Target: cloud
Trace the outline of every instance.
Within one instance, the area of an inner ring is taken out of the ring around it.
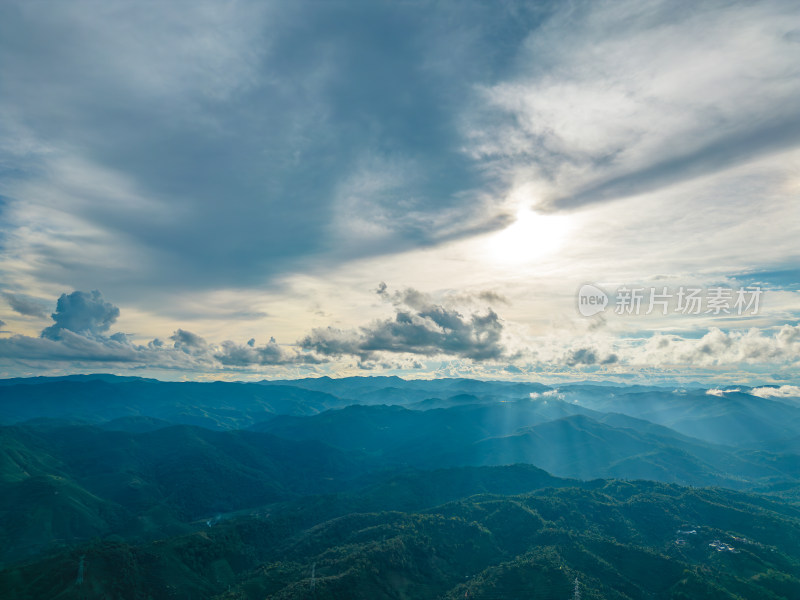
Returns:
[[[19,257],[37,278],[86,287],[98,271],[108,275],[117,296],[148,298],[149,289],[187,289],[250,286],[296,268],[298,259],[310,256],[322,264],[421,246],[499,228],[491,179],[464,150],[458,113],[471,100],[473,83],[493,79],[541,16],[541,10],[494,8],[479,2],[392,4],[213,2],[139,7],[112,1],[100,12],[90,0],[58,4],[45,13],[25,10],[23,1],[0,4],[0,48],[5,83],[0,99],[0,158],[5,170],[1,192],[8,202],[3,223],[8,271],[19,267],[10,257]]]
[[[383,371],[410,371],[424,369],[423,363],[413,358],[403,358],[401,357],[388,360],[372,361],[363,361],[359,360],[355,366],[360,370],[365,370],[370,371],[374,370]]]
[[[38,317],[47,317],[47,310],[43,303],[37,299],[23,294],[3,293],[3,296],[14,311],[22,315]]]
[[[323,358],[319,358],[313,355],[289,350],[277,344],[272,337],[267,344],[260,346],[255,346],[255,340],[251,339],[244,345],[237,344],[231,341],[226,341],[221,344],[221,350],[213,354],[221,364],[228,366],[237,366],[241,367],[257,365],[263,366],[272,365],[319,364],[327,361]]]
[[[619,319],[586,321],[579,340],[558,339],[550,352],[524,334],[544,335],[571,319],[558,297],[575,282],[668,273],[708,273],[708,269],[765,270],[796,264],[794,205],[797,153],[774,154],[800,140],[794,4],[777,0],[754,3],[712,1],[703,8],[668,2],[561,2],[268,3],[251,1],[137,5],[109,0],[100,12],[90,0],[56,3],[47,11],[30,11],[23,0],[0,2],[0,240],[0,277],[8,290],[38,294],[40,289],[91,290],[101,280],[106,297],[124,299],[141,331],[171,318],[182,327],[157,325],[160,338],[136,346],[137,337],[114,337],[101,319],[83,328],[64,314],[44,334],[63,342],[59,348],[119,356],[133,349],[141,362],[167,360],[234,368],[314,360],[308,356],[356,356],[366,365],[387,364],[385,354],[444,355],[467,363],[516,351],[541,352],[536,359],[560,369],[614,369],[643,356],[679,364],[792,361],[789,342],[729,339],[671,339],[663,349],[626,343]],[[433,298],[414,289],[376,291],[396,309],[379,315],[371,302],[353,311],[366,278],[377,272],[422,290],[438,286]],[[540,257],[537,247],[552,244],[523,218],[530,206],[576,214],[531,218],[545,230],[564,218],[564,241]],[[287,345],[240,343],[261,332],[245,319],[264,319],[267,312],[282,341],[307,340],[311,354]],[[508,226],[515,214],[520,246],[500,257],[484,252],[490,232]],[[22,315],[47,317],[31,296],[16,293],[4,299]],[[789,293],[775,324],[797,320]],[[224,325],[236,341],[222,342],[206,334]],[[617,344],[594,344],[601,334],[618,335]],[[92,350],[68,331],[101,344]],[[394,259],[354,260],[396,252]],[[671,331],[695,328],[675,319]],[[192,340],[187,329],[205,334],[208,340]],[[303,309],[314,304],[322,320]]]
[[[203,353],[208,347],[207,342],[200,336],[189,331],[178,329],[168,338],[174,342],[173,347],[188,354]]]
[[[517,58],[518,71],[483,89],[484,106],[470,122],[474,153],[490,161],[518,185],[536,181],[538,194],[530,200],[542,209],[565,210],[652,191],[680,182],[726,169],[796,146],[800,140],[800,109],[791,99],[800,92],[792,43],[786,36],[792,25],[793,3],[779,0],[754,4],[713,2],[704,11],[676,10],[671,2],[569,3],[529,35]]]
[[[463,314],[456,310],[433,302],[423,293],[414,289],[407,289],[390,294],[383,283],[376,292],[394,305],[394,318],[375,321],[356,330],[343,330],[330,327],[314,329],[298,343],[301,347],[328,356],[356,355],[364,362],[381,352],[417,354],[427,356],[448,355],[480,361],[498,359],[505,355],[505,349],[501,341],[504,326],[499,316],[489,308],[485,314],[475,313]]]
[[[43,329],[39,338],[20,335],[0,339],[0,358],[15,362],[70,364],[74,366],[98,363],[205,372],[260,366],[283,365],[308,365],[319,364],[327,360],[308,353],[282,347],[272,338],[264,346],[257,346],[253,338],[243,345],[228,340],[218,344],[209,342],[198,334],[179,328],[169,338],[171,346],[157,337],[146,344],[137,344],[130,341],[130,336],[122,332],[108,333],[120,313],[119,308],[104,300],[100,291],[87,292],[77,291],[60,297],[52,317],[55,323]]]
[[[64,330],[91,336],[96,336],[104,334],[116,320],[121,312],[117,307],[105,301],[99,291],[95,290],[89,293],[77,291],[70,294],[63,294],[58,298],[56,312],[51,315],[56,324],[44,329],[41,333],[42,337],[55,340],[60,338]]]
[[[446,300],[455,305],[463,305],[472,306],[481,304],[490,306],[500,304],[508,306],[512,304],[506,296],[492,290],[480,290],[478,291],[471,291],[451,292],[446,295]]]
[[[562,359],[563,363],[570,367],[581,366],[604,365],[610,365],[618,362],[619,358],[616,354],[612,353],[603,354],[598,348],[590,347],[583,347],[569,350]]]
[[[0,358],[9,359],[13,361],[35,361],[81,363],[132,363],[143,362],[143,356],[137,348],[118,339],[104,338],[92,338],[63,329],[58,339],[48,338],[37,338],[20,335],[14,335],[8,338],[0,339]]]
[[[558,389],[554,389],[543,392],[533,392],[529,393],[530,400],[544,399],[553,398],[559,400],[564,400],[565,396],[562,392],[561,394]]]
[[[707,333],[698,339],[684,338],[675,335],[657,334],[651,336],[642,346],[630,350],[628,361],[638,364],[662,365],[671,364],[685,364],[706,367],[722,365],[776,363],[800,364],[800,325],[785,324],[772,334],[758,329],[724,331],[715,327],[710,328]]]
[[[778,327],[762,329],[755,328],[724,331],[713,327],[697,337],[687,337],[659,332],[645,336],[627,337],[623,334],[580,334],[569,337],[552,335],[540,338],[517,338],[515,347],[523,348],[516,366],[526,365],[527,372],[554,372],[558,371],[593,372],[599,370],[617,375],[636,373],[650,377],[657,373],[685,372],[687,377],[696,376],[703,372],[718,372],[722,369],[734,369],[738,372],[746,373],[757,381],[777,366],[795,370],[800,364],[800,325],[785,324]],[[727,388],[711,388],[708,394],[719,395],[740,390],[731,386]],[[741,378],[736,381],[744,383],[748,378]]]
[[[750,391],[750,394],[756,396],[764,398],[800,398],[800,386],[790,385],[784,385],[777,387],[765,387],[755,388]]]
[[[726,390],[716,388],[706,390],[706,395],[710,395],[720,397],[724,397],[725,393],[741,392],[740,388],[724,389]]]
[[[510,304],[510,301],[503,295],[493,291],[489,290],[485,290],[477,293],[476,295],[478,299],[486,302],[493,303]]]

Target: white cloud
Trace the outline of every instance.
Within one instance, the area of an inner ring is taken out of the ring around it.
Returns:
[[[741,391],[740,388],[724,389],[714,388],[706,390],[706,394],[715,396],[719,397],[723,397],[727,393],[737,392]]]
[[[543,392],[531,392],[529,395],[530,399],[533,400],[544,399],[545,401],[550,398],[561,400],[565,398],[564,394],[559,392],[557,388]]]
[[[678,10],[668,2],[626,2],[618,3],[580,3],[565,9],[528,37],[516,76],[482,90],[485,101],[482,126],[469,122],[474,155],[496,161],[497,168],[514,174],[517,186],[521,180],[550,181],[541,204],[556,201],[564,206],[619,197],[751,160],[753,156],[798,142],[800,118],[794,99],[800,92],[795,46],[785,35],[792,29],[794,8],[790,2],[767,2],[751,5],[719,4],[696,10]],[[499,119],[497,110],[508,116]]]
[[[727,332],[715,327],[698,339],[684,338],[675,335],[655,334],[646,341],[641,348],[635,348],[629,351],[626,356],[632,364],[666,365],[671,364],[693,365],[706,367],[723,365],[744,364],[766,364],[773,363],[800,364],[800,325],[790,325],[786,324],[772,334],[754,328],[745,331],[739,330]]]
[[[796,397],[800,398],[800,386],[790,385],[784,385],[777,387],[765,387],[755,388],[750,391],[751,395],[753,395],[764,398],[792,398]]]

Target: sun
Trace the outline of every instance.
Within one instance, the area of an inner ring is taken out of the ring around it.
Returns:
[[[485,249],[487,257],[496,262],[508,264],[521,264],[531,262],[556,252],[562,247],[570,228],[570,218],[565,215],[550,215],[538,213],[526,208],[521,208],[518,212],[515,220],[510,226],[488,237]]]

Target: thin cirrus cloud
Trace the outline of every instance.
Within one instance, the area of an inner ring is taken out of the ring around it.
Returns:
[[[540,178],[548,182],[537,202],[540,209],[557,211],[648,192],[797,146],[800,139],[800,109],[794,99],[800,93],[796,9],[792,2],[736,3],[648,3],[581,4],[574,10],[560,12],[527,39],[521,50],[518,74],[484,89],[483,113],[476,114],[475,151],[496,163],[497,168],[517,172],[519,178]]]

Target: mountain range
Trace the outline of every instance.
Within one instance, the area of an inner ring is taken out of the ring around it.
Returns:
[[[106,375],[0,381],[0,585],[18,598],[149,597],[289,598],[318,597],[412,598],[507,597],[540,589],[540,597],[567,597],[578,581],[584,598],[705,597],[791,598],[800,587],[800,485],[800,403],[794,398],[766,399],[745,388],[729,391],[574,383],[554,388],[543,384],[462,379],[412,380],[388,377],[226,383],[171,383]],[[117,590],[111,580],[121,564],[128,565],[131,592]],[[659,581],[637,578],[629,562],[661,573]],[[85,585],[68,581],[84,555]],[[311,591],[308,564],[319,566]],[[30,579],[31,568],[47,574]]]

